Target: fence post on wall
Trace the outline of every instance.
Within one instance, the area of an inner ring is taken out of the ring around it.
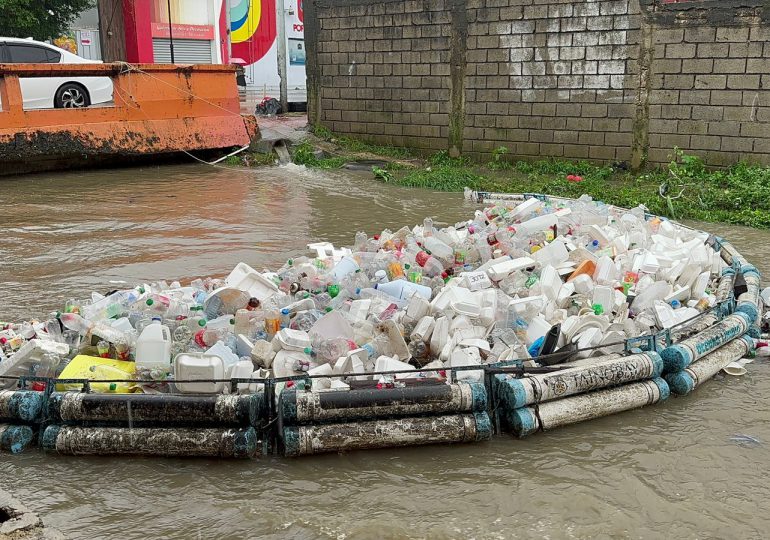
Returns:
[[[468,24],[465,0],[450,0],[451,16],[450,65],[450,98],[448,148],[450,157],[459,157],[462,152],[463,140],[463,132],[465,120],[465,83]]]
[[[647,154],[649,146],[649,98],[652,74],[652,65],[654,56],[653,27],[653,22],[649,20],[646,11],[648,7],[642,2],[640,18],[641,18],[639,47],[640,47],[638,62],[638,81],[636,103],[632,132],[631,169],[637,170],[643,167],[647,160]]]

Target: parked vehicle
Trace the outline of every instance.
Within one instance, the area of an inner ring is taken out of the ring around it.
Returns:
[[[87,107],[93,104],[109,102],[113,99],[113,86],[109,77],[36,77],[20,79],[24,108],[29,109],[58,108],[76,108]],[[99,61],[89,60],[52,45],[29,39],[10,38],[0,37],[0,63],[55,63],[66,64],[99,63]]]

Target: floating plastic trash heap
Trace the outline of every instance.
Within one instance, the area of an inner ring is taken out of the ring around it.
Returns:
[[[665,401],[671,392],[685,395],[726,367],[752,353],[763,322],[759,272],[729,244],[716,237],[646,213],[643,207],[627,210],[606,205],[584,196],[576,200],[528,195],[467,192],[466,199],[488,204],[467,221],[441,227],[427,217],[422,224],[369,237],[359,231],[351,248],[337,249],[326,243],[308,245],[314,255],[292,258],[276,271],[260,271],[240,262],[225,279],[197,279],[189,284],[158,282],[67,301],[63,309],[43,319],[5,325],[0,332],[0,435],[0,449],[18,453],[28,445],[37,429],[42,448],[60,454],[124,454],[242,458],[272,453],[295,456],[360,449],[484,441],[503,429],[521,436]]]

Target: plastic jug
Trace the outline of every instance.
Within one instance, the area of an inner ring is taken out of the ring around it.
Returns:
[[[140,370],[160,370],[165,373],[170,373],[171,369],[171,354],[172,338],[168,326],[161,325],[159,321],[155,321],[144,328],[136,343],[136,368]]]
[[[178,391],[184,393],[221,393],[224,389],[224,382],[220,381],[225,378],[225,371],[222,358],[216,355],[197,353],[184,353],[176,356],[174,360],[174,378],[178,381],[200,380],[208,382],[178,382],[174,384]],[[218,380],[221,382],[209,382],[213,380]]]

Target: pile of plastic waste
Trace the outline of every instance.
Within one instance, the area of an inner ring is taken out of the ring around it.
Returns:
[[[292,258],[274,272],[259,272],[240,262],[225,279],[198,279],[188,284],[160,281],[67,302],[63,309],[44,319],[4,325],[0,336],[0,388],[14,385],[20,376],[100,381],[135,380],[139,382],[91,383],[92,392],[153,392],[218,393],[231,391],[227,380],[314,374],[311,390],[346,389],[356,380],[386,388],[405,383],[403,379],[445,376],[446,369],[515,360],[530,365],[586,359],[624,350],[624,341],[685,322],[714,305],[713,283],[725,264],[707,244],[708,235],[646,214],[641,206],[627,212],[583,197],[575,201],[549,202],[535,198],[501,201],[452,226],[440,227],[427,217],[422,224],[372,236],[358,232],[351,248],[338,250],[329,244],[310,244],[315,255]],[[481,380],[481,370],[457,371],[457,379]],[[257,382],[240,382],[236,390],[246,393],[261,389]],[[63,382],[56,389],[80,389],[82,385]],[[31,387],[42,390],[45,384],[37,380]]]

